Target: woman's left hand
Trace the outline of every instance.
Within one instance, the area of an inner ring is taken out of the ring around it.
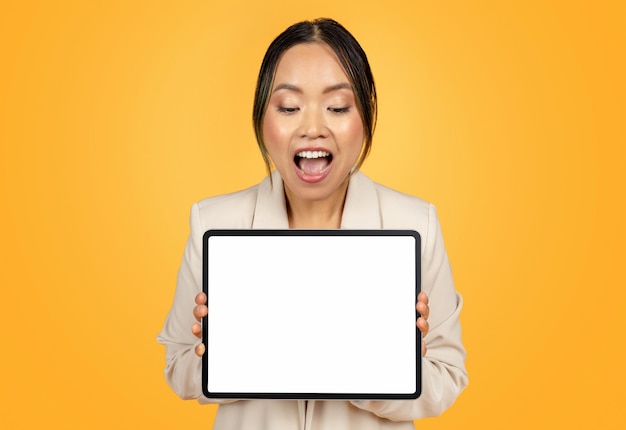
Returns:
[[[416,322],[417,327],[418,327],[422,334],[422,352],[422,356],[425,356],[427,349],[426,344],[423,339],[428,334],[429,328],[428,320],[429,314],[429,308],[428,304],[429,300],[427,295],[423,291],[418,294],[418,302],[416,305],[416,309],[420,315]]]

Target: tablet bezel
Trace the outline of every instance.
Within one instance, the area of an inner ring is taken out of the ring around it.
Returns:
[[[300,392],[212,392],[208,390],[209,365],[208,360],[208,318],[202,318],[202,341],[205,347],[205,352],[202,357],[202,391],[207,398],[218,399],[317,399],[340,400],[363,400],[416,399],[421,393],[421,381],[422,377],[421,360],[421,333],[415,325],[416,364],[415,375],[416,375],[415,392],[411,393],[322,393]],[[413,230],[347,230],[343,229],[333,230],[308,230],[292,229],[286,230],[254,229],[212,229],[206,231],[203,236],[202,267],[203,272],[202,285],[203,291],[207,296],[207,304],[210,310],[210,295],[208,282],[209,276],[208,271],[209,239],[213,236],[238,236],[263,237],[272,236],[319,237],[330,236],[334,237],[343,236],[364,236],[409,236],[415,239],[415,292],[414,303],[417,303],[417,297],[421,289],[421,238],[418,232]],[[419,317],[419,313],[415,309],[415,321]]]

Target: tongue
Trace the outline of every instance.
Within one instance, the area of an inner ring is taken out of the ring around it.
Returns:
[[[325,157],[320,157],[318,158],[301,158],[299,161],[299,168],[306,174],[311,175],[315,175],[321,173],[328,165],[328,159]]]

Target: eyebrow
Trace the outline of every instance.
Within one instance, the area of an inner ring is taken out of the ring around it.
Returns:
[[[302,94],[303,90],[299,87],[295,85],[284,83],[275,86],[277,87],[271,92],[274,93],[281,90],[285,90],[292,91]],[[345,89],[352,90],[351,84],[343,82],[345,83],[340,83],[327,87],[323,90],[323,94],[325,94],[339,90]]]

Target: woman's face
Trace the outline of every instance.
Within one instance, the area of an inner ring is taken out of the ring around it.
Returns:
[[[338,196],[338,193],[345,193],[347,177],[359,157],[364,140],[364,127],[349,80],[331,48],[324,44],[314,43],[297,45],[285,51],[277,67],[273,86],[263,123],[263,137],[268,153],[284,181],[286,194],[290,200],[319,201]]]

